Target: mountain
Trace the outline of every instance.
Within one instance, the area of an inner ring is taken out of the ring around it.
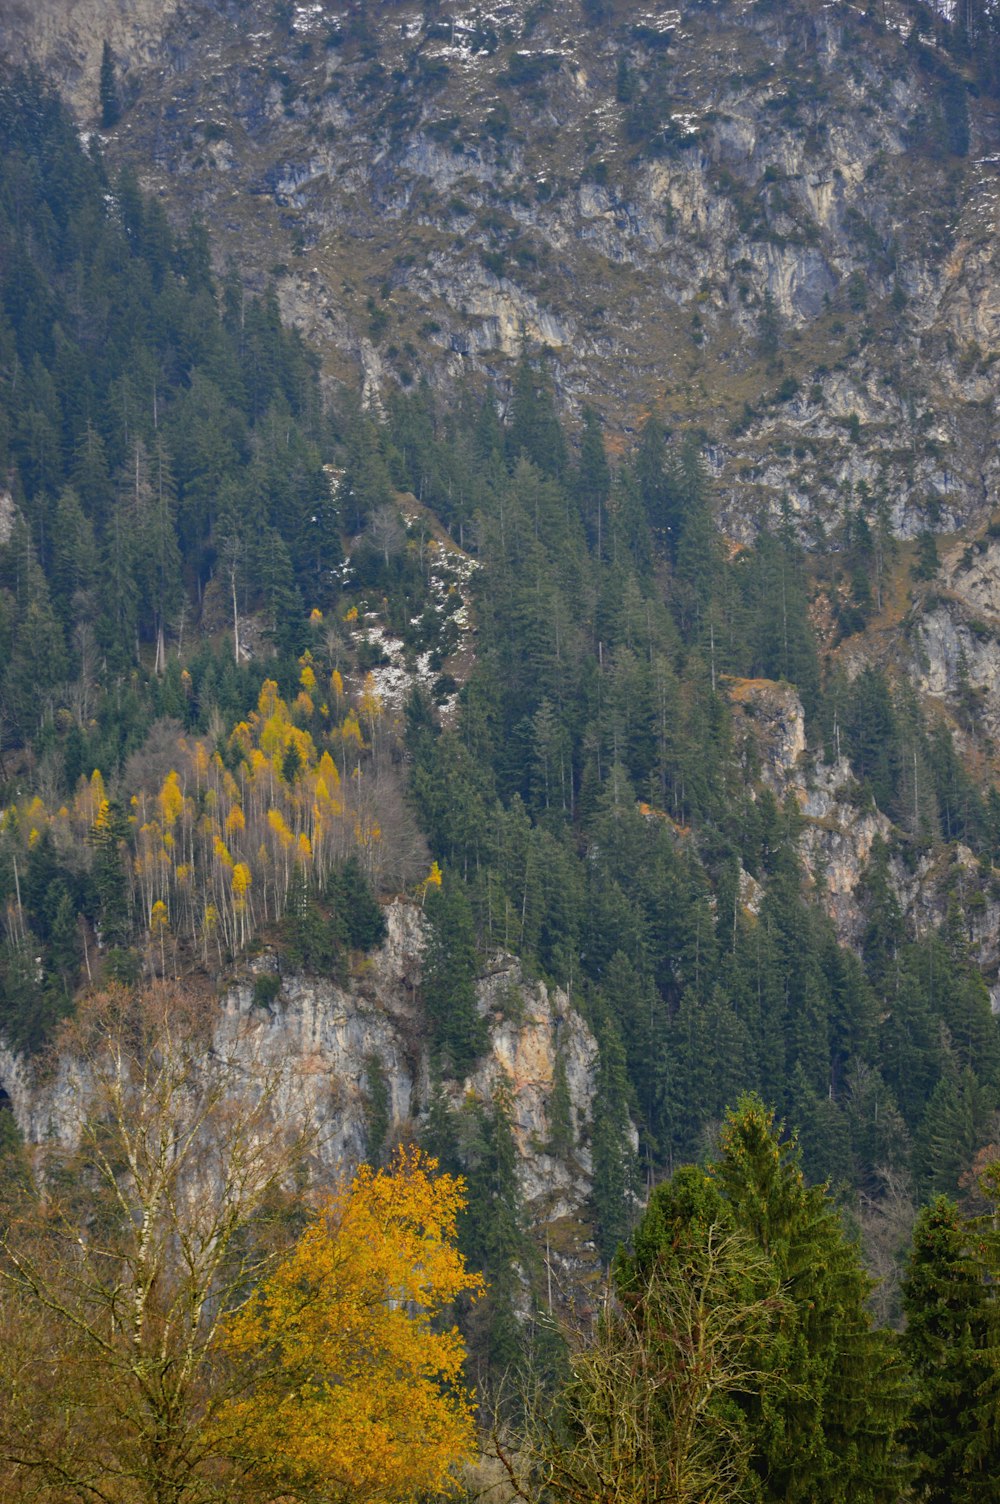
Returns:
[[[988,21],[978,42],[922,6],[720,4],[674,9],[611,4],[301,6],[193,4],[119,9],[92,3],[10,11],[7,39],[31,49],[67,88],[88,128],[95,124],[101,39],[114,46],[123,116],[103,141],[110,161],[129,163],[180,223],[196,212],[211,224],[217,259],[233,258],[248,286],[261,291],[273,277],[283,314],[309,334],[331,379],[361,379],[374,401],[425,376],[446,391],[468,371],[507,383],[522,339],[550,352],[555,385],[570,408],[596,403],[624,446],[650,411],[679,431],[697,430],[713,474],[723,529],[739,543],[786,507],[811,550],[842,549],[851,502],[884,512],[896,537],[961,533],[932,621],[900,635],[890,620],[890,655],[919,677],[923,691],[954,705],[962,654],[992,735],[1000,721],[989,641],[993,607],[962,561],[991,518],[995,474],[997,105],[989,83]],[[846,587],[837,580],[826,594],[835,610]]]
[[[343,1143],[360,1153],[360,1098],[479,1180],[478,1235],[497,1269],[520,1257],[510,1165],[525,1197],[548,1171],[580,1198],[571,1262],[591,1232],[605,1261],[628,1230],[641,1182],[706,1149],[728,1104],[753,1087],[799,1130],[809,1175],[833,1182],[864,1224],[872,1256],[892,1264],[918,1199],[959,1188],[1000,1110],[999,966],[1000,531],[995,521],[997,42],[989,13],[949,19],[918,5],[724,4],[668,9],[611,3],[302,5],[188,3],[159,7],[83,1],[6,9],[0,43],[35,56],[45,81],[6,69],[0,94],[0,337],[2,793],[0,1015],[17,1081],[87,981],[186,973],[289,1018],[365,1010],[364,975],[386,963],[374,894],[413,930],[406,963],[374,1008],[393,1015],[382,1079],[359,1021]],[[549,1030],[536,1079],[517,1066],[521,1025]],[[489,1206],[506,1206],[512,1221],[492,1245]],[[515,1108],[494,1112],[507,1059]],[[25,1126],[35,1109],[7,1085]]]
[[[426,371],[442,382],[464,367],[505,375],[523,337],[552,351],[561,392],[597,402],[626,433],[651,407],[670,421],[704,428],[735,534],[785,496],[806,525],[832,527],[845,484],[886,485],[897,533],[955,527],[986,515],[990,482],[990,352],[996,337],[994,246],[996,103],[952,28],[921,6],[716,4],[675,9],[571,0],[497,6],[198,4],[128,9],[128,20],[92,1],[87,7],[36,7],[5,26],[66,80],[88,126],[98,106],[96,63],[103,36],[118,50],[123,115],[105,145],[112,160],[128,160],[177,215],[205,214],[217,246],[259,284],[275,274],[284,311],[311,335],[334,371],[357,361],[378,390]],[[81,75],[53,42],[53,14],[89,59]]]

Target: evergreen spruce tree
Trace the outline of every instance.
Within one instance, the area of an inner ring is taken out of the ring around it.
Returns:
[[[340,870],[332,875],[328,885],[328,897],[334,905],[338,919],[343,926],[347,942],[353,948],[367,951],[379,944],[386,934],[385,917],[357,855],[351,855]]]
[[[609,1264],[631,1229],[637,1186],[637,1171],[628,1110],[629,1093],[624,1051],[617,1027],[609,1016],[605,1016],[597,1030],[599,1050],[592,1129],[593,1197],[598,1227],[598,1246],[604,1261]]]
[[[510,458],[514,463],[522,454],[544,474],[560,478],[566,470],[566,448],[556,410],[551,381],[545,367],[531,358],[526,339],[522,345],[513,385],[507,447]]]
[[[814,1501],[848,1504],[861,1500],[894,1504],[904,1480],[897,1434],[905,1411],[901,1372],[892,1335],[874,1329],[866,1304],[872,1284],[824,1189],[805,1184],[794,1142],[782,1141],[772,1113],[754,1097],[744,1098],[728,1117],[712,1172],[730,1206],[735,1221],[770,1258],[790,1301],[761,1351],[761,1364],[780,1366],[786,1387],[784,1400],[763,1405],[747,1400],[762,1499],[778,1504]]]
[[[611,485],[611,476],[606,454],[600,417],[592,407],[588,406],[583,411],[583,428],[576,482],[581,507],[590,538],[601,553],[606,527],[606,515]]]
[[[472,914],[467,895],[459,880],[447,873],[442,885],[427,897],[426,911],[429,924],[422,969],[422,989],[435,1055],[443,1071],[461,1078],[469,1071],[485,1046],[485,1024],[478,1014],[475,987],[478,963]]]
[[[517,1172],[517,1152],[511,1126],[511,1100],[509,1082],[502,1078],[493,1089],[493,1100],[489,1107],[477,1103],[472,1109],[472,1136],[466,1142],[468,1200],[461,1240],[469,1265],[484,1270],[488,1294],[473,1312],[474,1346],[498,1374],[514,1368],[521,1356],[524,1334],[517,1313],[521,1288],[521,1272],[528,1260],[528,1244],[524,1229],[524,1214]]]
[[[121,108],[114,54],[109,42],[105,39],[103,43],[99,80],[99,96],[101,123],[103,129],[112,129],[120,120]]]
[[[955,1203],[942,1196],[921,1211],[914,1229],[912,1250],[902,1288],[906,1326],[902,1344],[917,1388],[906,1433],[916,1461],[916,1494],[928,1504],[994,1504],[1000,1497],[1000,1455],[996,1448],[997,1426],[995,1416],[984,1415],[984,1399],[995,1405],[998,1363],[997,1267],[989,1268],[983,1254],[987,1246],[980,1230],[961,1216]]]

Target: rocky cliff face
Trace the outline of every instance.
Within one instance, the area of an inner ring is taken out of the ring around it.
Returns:
[[[705,432],[729,531],[741,537],[784,502],[811,539],[837,532],[846,490],[885,494],[897,533],[954,529],[988,516],[995,479],[998,333],[996,110],[934,41],[906,43],[914,17],[890,0],[869,18],[845,3],[740,1],[676,8],[505,0],[487,9],[452,1],[333,5],[200,0],[122,7],[117,0],[67,0],[4,11],[0,43],[33,50],[68,88],[86,126],[94,123],[95,58],[106,35],[118,51],[127,111],[105,147],[111,162],[130,161],[180,216],[201,210],[251,282],[276,278],[283,307],[324,350],[331,375],[362,372],[371,395],[423,372],[448,383],[470,368],[503,377],[523,337],[551,351],[559,385],[570,402],[585,390],[626,430],[651,408]]]
[[[238,1036],[248,1072],[283,1070],[284,1109],[291,1121],[304,1116],[316,1134],[317,1175],[333,1179],[371,1154],[375,1075],[386,1092],[385,1146],[418,1135],[432,1094],[427,1036],[419,990],[424,924],[420,909],[408,901],[395,901],[386,910],[388,934],[380,949],[361,961],[346,984],[294,974],[281,977],[279,994],[267,1007],[254,1004],[254,979],[275,966],[274,957],[260,957],[253,973],[229,986],[219,1001],[218,1039],[235,1038],[231,1025],[238,1018],[253,1025]],[[558,1255],[578,1280],[599,1266],[585,1221],[592,1169],[587,1143],[592,1116],[597,1046],[589,1029],[564,992],[526,981],[513,957],[498,954],[478,986],[480,1008],[489,1025],[489,1045],[473,1076],[464,1081],[444,1082],[443,1090],[456,1110],[473,1100],[490,1102],[501,1085],[509,1105],[526,1217],[537,1231],[559,1226]],[[77,1131],[78,1063],[63,1058],[52,1075],[40,1079],[30,1064],[0,1045],[0,1088],[6,1091],[19,1126],[29,1144],[54,1137],[71,1144]],[[564,1082],[569,1104],[571,1150],[558,1156],[550,1152],[552,1101],[558,1073]]]
[[[104,37],[116,50],[124,116],[101,143],[112,167],[129,163],[179,220],[201,212],[250,285],[274,281],[283,309],[321,348],[329,378],[361,379],[370,402],[422,375],[446,387],[471,372],[505,381],[522,340],[548,350],[558,387],[571,408],[586,393],[624,440],[654,410],[676,430],[695,427],[714,475],[722,525],[732,539],[745,540],[778,511],[795,521],[806,544],[836,553],[857,507],[906,540],[925,530],[957,536],[943,579],[916,596],[908,619],[886,642],[912,664],[920,689],[956,717],[971,687],[990,738],[1000,717],[995,700],[998,572],[990,533],[998,466],[1000,130],[997,107],[926,27],[923,42],[913,34],[915,11],[889,0],[869,16],[839,0],[736,0],[671,8],[568,0],[502,0],[487,9],[457,1],[317,4],[251,0],[176,0],[156,6],[108,0],[13,1],[0,16],[0,48],[36,56],[69,94],[87,130],[97,122],[97,64]],[[864,640],[846,650],[849,659],[880,652]]]
[[[895,831],[891,820],[871,803],[844,757],[829,764],[806,748],[803,707],[792,687],[763,680],[729,682],[730,697],[736,711],[735,734],[744,741],[746,766],[782,803],[790,799],[801,820],[798,848],[816,897],[832,919],[841,942],[857,948],[864,932],[864,881],[875,841],[880,838],[890,848],[889,877],[915,936],[929,933],[940,923],[951,898],[958,897],[969,947],[989,986],[995,1012],[1000,1012],[1000,895],[992,874],[964,844],[928,850],[915,860],[893,840]],[[945,643],[953,646],[961,631],[950,611],[961,609],[949,602],[921,621],[921,631],[933,655],[924,659],[926,673],[942,680],[949,669]],[[752,876],[742,874],[741,901],[750,913],[756,913],[761,891]]]

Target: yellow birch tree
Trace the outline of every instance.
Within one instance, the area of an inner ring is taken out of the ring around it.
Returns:
[[[460,1293],[479,1293],[482,1281],[468,1270],[456,1246],[456,1219],[464,1203],[462,1181],[437,1172],[436,1162],[417,1151],[400,1150],[387,1172],[362,1166],[350,1184],[336,1193],[308,1227],[291,1253],[266,1277],[251,1300],[231,1319],[223,1342],[237,1366],[254,1356],[261,1366],[261,1381],[223,1413],[222,1424],[236,1437],[249,1473],[268,1480],[275,1493],[286,1497],[391,1504],[452,1490],[458,1465],[471,1458],[476,1444],[472,1398],[462,1383],[463,1341],[456,1327],[441,1328],[436,1318]]]

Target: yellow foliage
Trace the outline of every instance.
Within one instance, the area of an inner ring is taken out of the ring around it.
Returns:
[[[252,883],[252,875],[249,867],[244,862],[239,862],[234,866],[232,874],[232,887],[234,894],[242,900]]]
[[[308,663],[301,669],[300,679],[300,683],[303,690],[310,696],[315,693],[317,682],[315,672]]]
[[[416,1150],[400,1150],[389,1172],[362,1166],[350,1186],[339,1190],[248,1302],[229,1318],[222,1343],[232,1357],[259,1362],[259,1381],[249,1397],[233,1401],[220,1418],[224,1431],[234,1433],[261,1473],[282,1483],[285,1492],[373,1504],[396,1504],[455,1488],[455,1469],[474,1453],[473,1399],[461,1384],[464,1343],[456,1328],[436,1329],[439,1312],[462,1293],[479,1294],[483,1282],[468,1271],[455,1245],[457,1216],[464,1203],[462,1181],[436,1173],[436,1163]]]
[[[213,850],[216,858],[222,865],[228,868],[232,868],[233,864],[231,855],[223,841],[217,837],[214,842]]]
[[[383,707],[382,702],[376,691],[374,676],[370,671],[365,677],[360,703],[361,713],[372,723],[381,717]]]
[[[303,768],[312,768],[316,762],[316,749],[311,734],[294,726],[289,726],[286,741],[289,746],[294,745],[299,754],[300,762]]]
[[[245,818],[242,808],[238,805],[234,805],[231,809],[226,819],[225,826],[226,832],[230,835],[236,832],[242,832],[245,828]]]
[[[275,714],[276,707],[283,704],[278,695],[278,686],[275,680],[265,679],[262,685],[258,701],[258,710],[261,716],[266,720]]]
[[[359,749],[363,748],[364,744],[356,711],[352,707],[347,713],[340,727],[341,737],[345,743],[354,741]]]
[[[260,746],[265,755],[272,757],[284,749],[288,730],[287,711],[284,701],[279,701],[280,713],[276,713],[266,719],[261,729],[259,741]]]
[[[358,621],[358,611],[356,606],[351,606],[342,618],[345,623],[352,623]]]
[[[310,695],[303,689],[297,696],[293,707],[296,714],[303,720],[311,719],[315,710],[314,702]]]
[[[279,838],[284,846],[289,846],[294,838],[286,823],[280,810],[272,808],[268,810],[267,818],[269,826]]]
[[[298,836],[297,849],[297,859],[302,862],[307,862],[311,861],[312,855],[312,851],[310,842],[307,834],[303,832]]]
[[[323,618],[323,614],[320,609],[314,607],[311,611],[309,617],[309,624],[311,628],[316,628],[322,624]]]
[[[437,861],[434,859],[429,873],[423,885],[425,892],[432,887],[440,887],[442,883],[442,872]]]
[[[179,777],[176,771],[170,771],[167,776],[158,796],[158,801],[165,826],[169,827],[174,824],[183,811],[184,799],[179,782]]]
[[[330,684],[332,690],[336,698],[339,699],[343,697],[344,691],[343,680],[339,670],[335,668],[331,673]]]
[[[318,772],[329,790],[338,787],[341,781],[339,772],[329,752],[325,750],[318,764]]]
[[[90,782],[90,792],[92,816],[96,820],[102,805],[106,804],[107,798],[103,779],[100,770],[95,768],[92,774]]]
[[[150,915],[150,929],[155,933],[160,930],[168,927],[169,918],[166,904],[161,900],[157,900],[152,907]]]
[[[244,753],[249,753],[252,745],[251,727],[247,721],[239,721],[230,733],[229,742],[230,747],[239,746]]]

